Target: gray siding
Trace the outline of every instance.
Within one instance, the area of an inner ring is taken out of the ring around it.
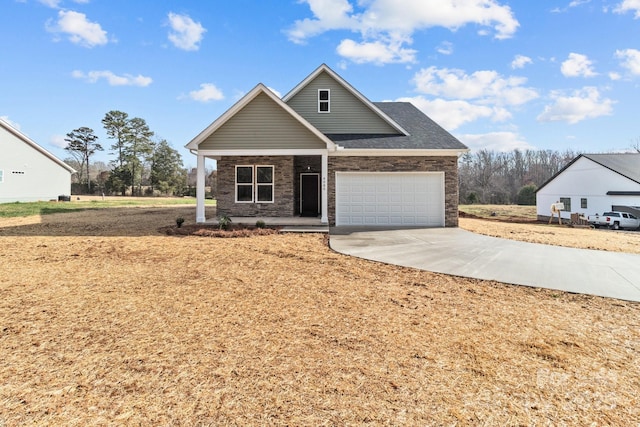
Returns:
[[[364,104],[350,92],[326,73],[322,72],[312,81],[293,97],[289,100],[287,104],[323,133],[328,134],[342,134],[346,133],[363,134],[398,134],[398,132],[377,114]],[[318,89],[330,89],[330,113],[318,113]]]
[[[278,105],[265,94],[260,94],[237,113],[198,146],[200,150],[258,149],[326,149],[326,144]]]

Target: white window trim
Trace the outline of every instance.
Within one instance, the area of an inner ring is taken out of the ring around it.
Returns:
[[[236,165],[234,171],[234,197],[235,203],[253,203],[254,191],[255,174],[255,170],[253,165]],[[252,168],[252,183],[238,183],[237,178],[238,168]],[[238,201],[238,187],[241,185],[245,186],[252,185],[252,200],[248,201]]]
[[[255,190],[254,195],[255,203],[274,203],[275,196],[274,191],[275,190],[274,181],[275,180],[274,173],[275,169],[273,165],[256,165],[254,174],[255,178]],[[271,183],[258,183],[257,178],[258,174],[257,173],[258,168],[271,168]],[[267,186],[271,187],[271,200],[267,201],[258,201],[258,191],[259,187],[267,187]]]
[[[234,195],[235,203],[275,203],[275,177],[274,175],[275,169],[274,165],[235,165],[235,175],[234,179],[235,183],[234,188],[235,193]],[[242,167],[252,168],[252,183],[237,183],[237,170]],[[238,201],[238,185],[252,185],[252,201]],[[257,168],[271,168],[272,183],[257,183]],[[264,187],[266,186],[271,187],[271,200],[265,201],[258,201],[258,191],[259,187]]]
[[[318,92],[317,97],[318,103],[317,107],[318,113],[325,114],[330,113],[331,109],[331,98],[330,89],[318,89]],[[320,93],[326,91],[328,95],[328,99],[326,100],[321,100],[320,97]],[[322,111],[320,107],[322,103],[327,103],[327,111]]]

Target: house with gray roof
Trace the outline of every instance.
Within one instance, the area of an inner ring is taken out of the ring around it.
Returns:
[[[537,215],[539,220],[547,220],[550,216],[550,205],[557,202],[563,203],[564,207],[561,213],[562,218],[569,220],[571,213],[579,213],[586,216],[616,210],[637,213],[640,208],[640,153],[618,153],[614,154],[581,154],[539,188],[536,194]]]
[[[188,143],[186,147],[197,156],[197,202],[196,221],[202,223],[207,220],[204,202],[204,158],[217,160],[217,216],[260,219],[267,218],[310,217],[320,224],[343,226],[415,226],[454,227],[458,225],[458,157],[469,149],[409,102],[371,102],[324,63],[282,98],[260,83]]]

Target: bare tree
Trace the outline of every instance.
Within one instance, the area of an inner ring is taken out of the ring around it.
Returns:
[[[459,163],[460,203],[480,203],[503,204],[517,203],[519,195],[526,186],[528,192],[533,187],[538,188],[570,162],[577,154],[571,151],[561,152],[549,150],[533,150],[506,152],[496,152],[489,150],[480,150],[473,153],[467,153],[460,158]]]

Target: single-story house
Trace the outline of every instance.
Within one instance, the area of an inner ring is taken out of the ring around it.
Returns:
[[[71,191],[71,176],[75,170],[6,122],[0,119],[0,203],[56,200],[62,195],[69,196]]]
[[[570,219],[570,213],[579,213],[586,216],[613,210],[624,210],[624,207],[636,207],[640,210],[640,154],[624,153],[620,154],[581,154],[574,159],[565,167],[550,179],[538,188],[536,195],[537,217],[541,220],[547,220],[550,216],[550,205],[557,202],[563,203],[564,208],[561,212],[562,218]]]
[[[395,225],[454,227],[458,225],[458,157],[469,149],[409,102],[371,102],[324,63],[281,98],[260,83],[185,146],[197,156],[197,223],[205,222],[204,187],[204,158],[217,160],[217,216],[260,218],[306,216],[319,219],[317,224],[383,226]]]

